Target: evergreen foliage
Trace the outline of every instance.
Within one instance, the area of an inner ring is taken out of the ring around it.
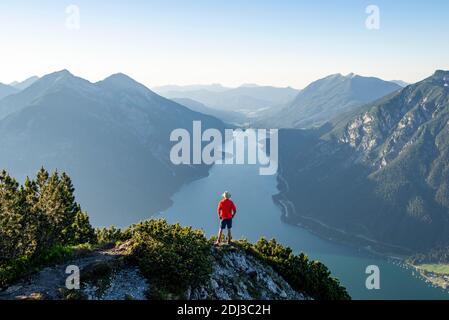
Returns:
[[[15,277],[15,273],[20,273],[25,265],[33,264],[37,261],[52,260],[42,258],[53,252],[65,251],[62,248],[95,241],[95,235],[94,230],[91,226],[87,214],[81,210],[80,205],[75,201],[74,188],[70,178],[64,173],[60,174],[56,171],[50,174],[42,167],[33,181],[28,177],[22,186],[4,170],[0,174],[0,286],[7,284],[9,280]]]
[[[212,270],[211,247],[203,232],[198,230],[194,230],[190,227],[183,227],[178,224],[170,225],[164,220],[147,220],[131,227],[131,254],[138,263],[143,274],[160,288],[160,292],[164,293],[165,297],[182,298],[184,293],[189,286],[195,286],[205,282],[208,278]],[[155,298],[165,298],[163,295]]]

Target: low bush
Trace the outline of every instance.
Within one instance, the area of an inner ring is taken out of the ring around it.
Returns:
[[[131,257],[137,261],[143,274],[158,288],[160,298],[165,298],[168,296],[172,298],[184,298],[184,294],[189,286],[195,286],[200,284],[207,280],[212,270],[211,247],[204,235],[202,231],[194,230],[190,227],[183,227],[178,224],[170,225],[164,220],[149,220],[130,227],[131,237],[131,246],[130,251]]]
[[[129,229],[127,229],[123,230],[115,227],[116,226],[110,226],[112,227],[104,228],[97,228],[95,231],[96,242],[100,245],[113,244],[115,244],[119,242],[128,240],[130,238]]]

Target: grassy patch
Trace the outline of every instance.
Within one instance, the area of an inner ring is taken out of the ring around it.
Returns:
[[[422,264],[417,266],[420,269],[427,272],[430,272],[443,275],[449,275],[449,264]]]

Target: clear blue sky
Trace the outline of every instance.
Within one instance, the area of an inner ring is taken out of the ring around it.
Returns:
[[[231,86],[247,83],[268,84],[301,88],[314,80],[332,73],[354,73],[377,76],[388,80],[397,79],[413,82],[428,76],[436,69],[449,69],[449,1],[386,0],[270,1],[223,0],[99,1],[74,0],[70,1],[41,1],[1,0],[0,8],[0,82],[7,83],[34,75],[40,75],[62,69],[68,69],[75,74],[93,81],[99,80],[113,73],[124,72],[150,87],[166,84],[220,83]],[[369,30],[365,28],[366,7],[373,4],[380,8],[380,30]],[[66,6],[76,4],[80,10],[80,29],[75,31],[66,28]]]

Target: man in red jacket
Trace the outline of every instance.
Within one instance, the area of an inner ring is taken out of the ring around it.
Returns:
[[[231,244],[232,236],[231,237],[232,220],[236,213],[236,207],[231,199],[231,195],[227,190],[223,194],[223,199],[219,202],[217,212],[218,210],[218,215],[221,222],[217,240],[216,244],[220,246],[223,230],[227,228],[228,230],[228,244]]]

